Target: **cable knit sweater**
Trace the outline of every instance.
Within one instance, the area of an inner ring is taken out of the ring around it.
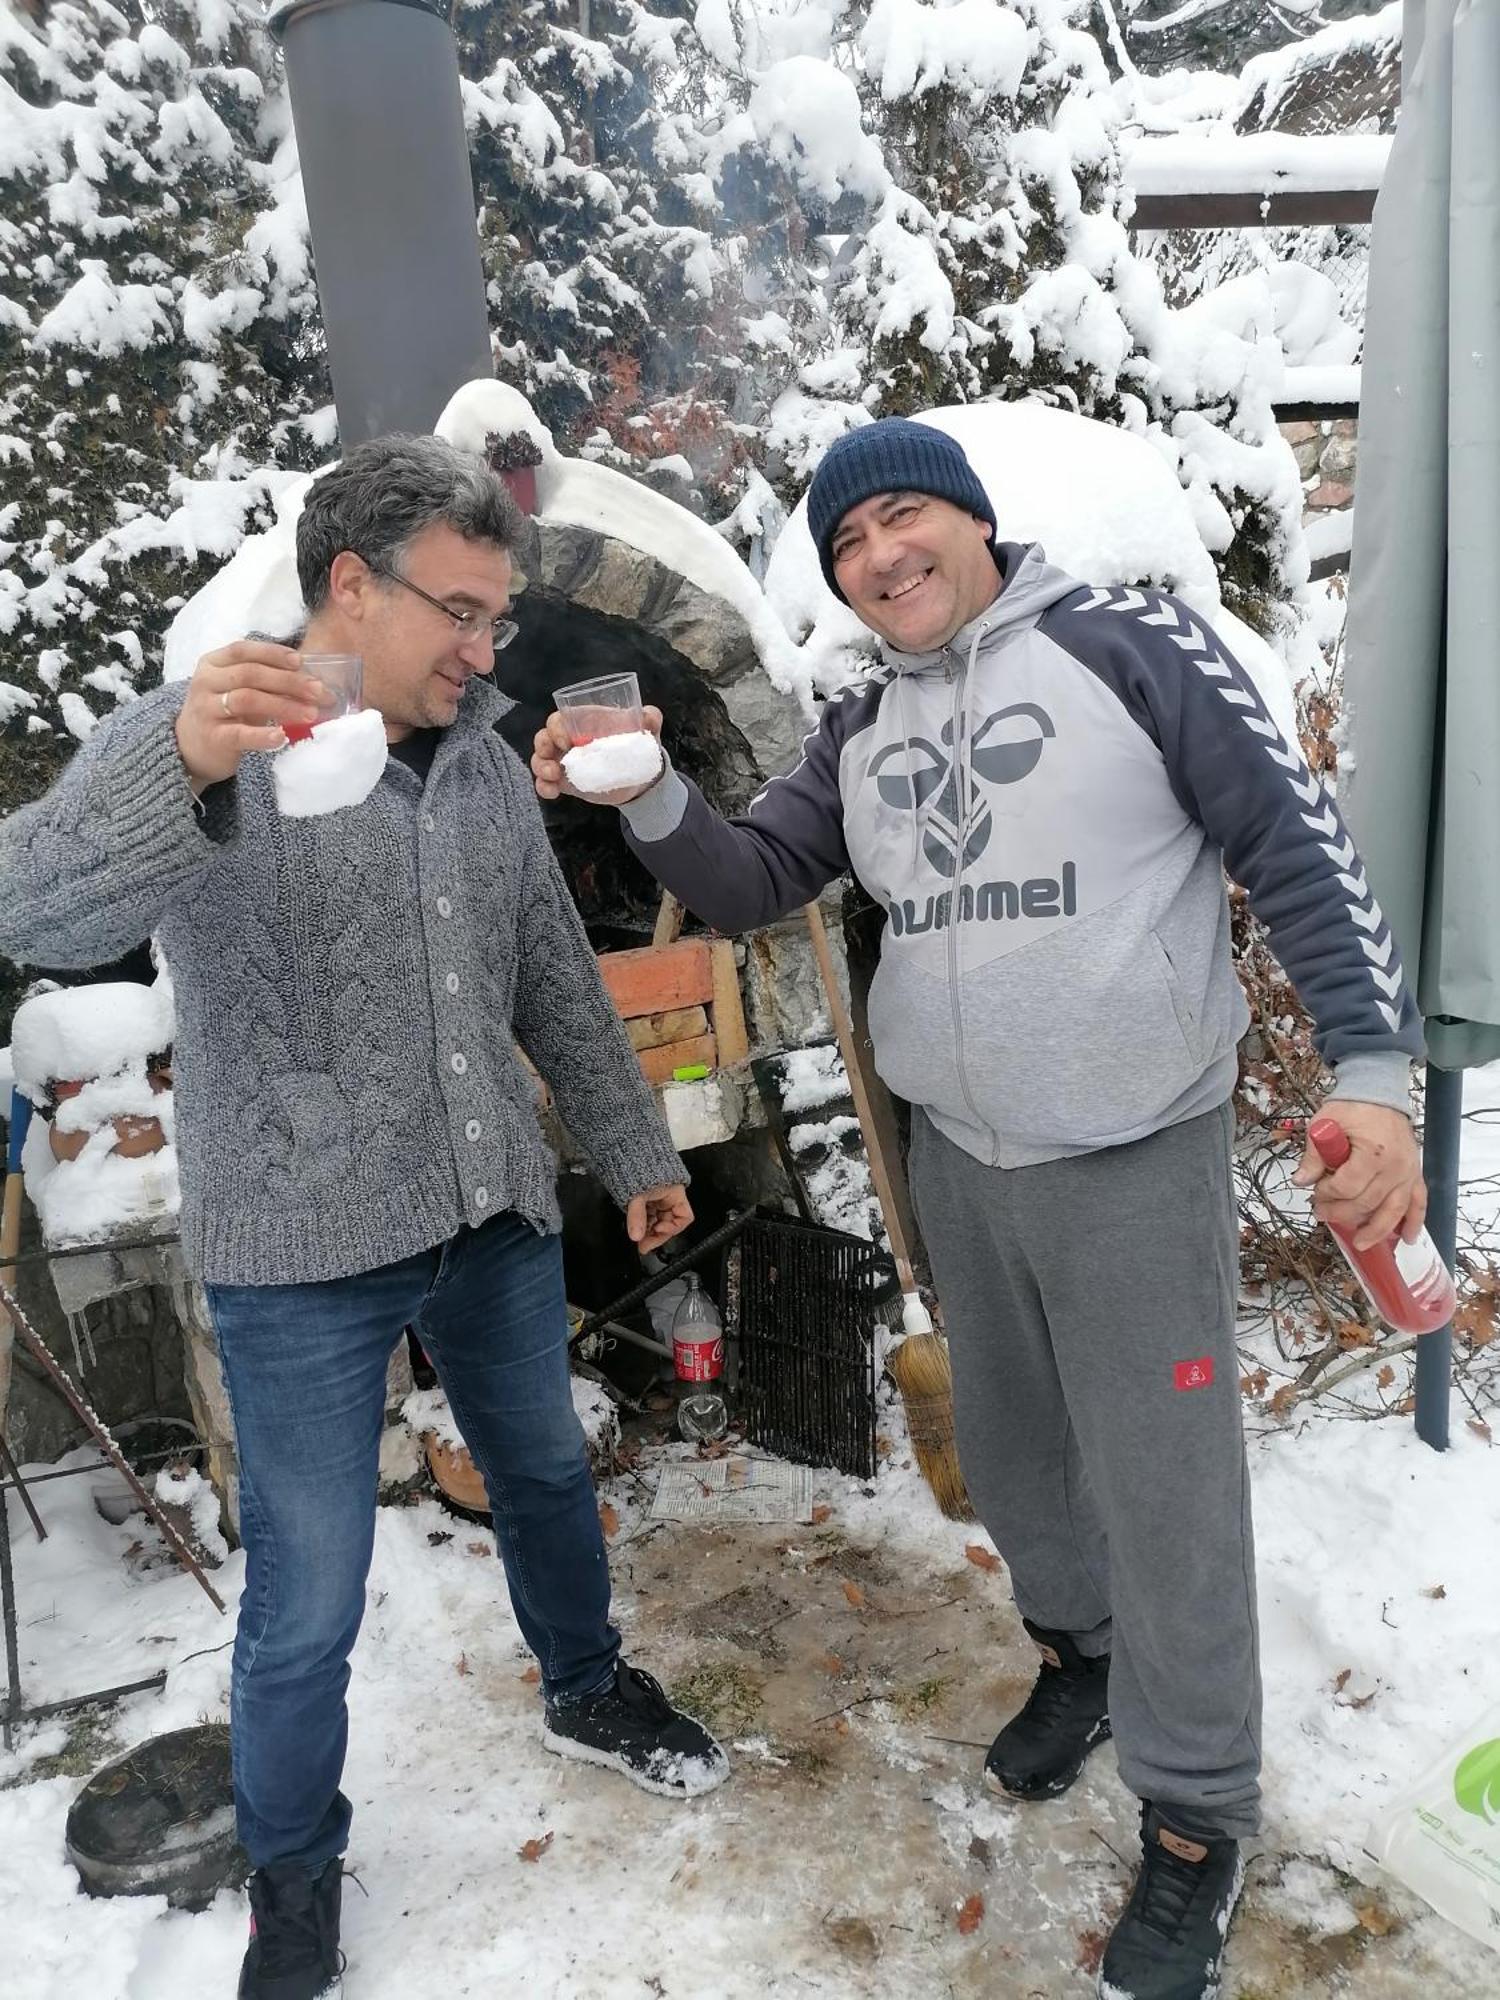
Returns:
[[[86,966],[112,959],[154,933],[163,948],[176,991],[175,1077],[184,1247],[191,1266],[210,1282],[264,1284],[328,1280],[403,1258],[509,1209],[548,1233],[560,1229],[553,1159],[539,1129],[534,1086],[513,1045],[518,1041],[552,1088],[562,1115],[616,1202],[685,1178],[550,848],[524,767],[492,729],[507,703],[487,682],[472,681],[424,784],[395,758],[362,805],[308,820],[278,814],[267,756],[247,757],[236,779],[194,801],[172,731],[185,687],[161,687],[101,724],[47,796],[0,823],[0,950],[20,961]]]

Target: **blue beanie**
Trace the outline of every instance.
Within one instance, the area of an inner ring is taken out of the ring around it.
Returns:
[[[960,445],[946,434],[927,425],[895,417],[882,419],[845,434],[833,444],[820,463],[807,494],[807,521],[828,586],[841,601],[847,601],[835,578],[831,544],[838,525],[852,508],[882,492],[917,492],[944,499],[988,523],[993,535],[998,529],[992,504]]]

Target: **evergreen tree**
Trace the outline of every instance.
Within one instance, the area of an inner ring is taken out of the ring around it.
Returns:
[[[7,463],[0,523],[0,811],[38,794],[100,715],[154,679],[159,639],[174,610],[266,514],[276,476],[255,469],[303,463],[330,432],[312,414],[329,400],[300,194],[273,50],[254,0],[82,0],[0,20],[0,458]]]

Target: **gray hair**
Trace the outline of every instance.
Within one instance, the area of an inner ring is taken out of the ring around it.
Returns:
[[[330,566],[341,551],[353,552],[378,574],[395,569],[411,541],[427,527],[442,521],[466,539],[509,549],[515,542],[523,518],[503,481],[483,463],[436,436],[392,435],[367,441],[350,450],[335,469],[312,481],[295,530],[299,584],[308,611],[316,611],[328,597]]]

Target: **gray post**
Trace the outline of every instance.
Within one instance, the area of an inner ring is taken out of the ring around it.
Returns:
[[[1426,1067],[1423,1167],[1429,1194],[1427,1226],[1436,1247],[1451,1270],[1455,1264],[1459,1169],[1463,1090],[1463,1070],[1440,1070],[1429,1063]],[[1419,1338],[1415,1349],[1415,1427],[1419,1437],[1437,1451],[1448,1449],[1451,1378],[1452,1323]]]
[[[493,374],[488,318],[454,40],[442,6],[433,11],[420,0],[309,0],[280,14],[272,24],[283,48],[313,245],[315,268],[343,448],[390,431],[430,432],[447,399],[465,382]]]

